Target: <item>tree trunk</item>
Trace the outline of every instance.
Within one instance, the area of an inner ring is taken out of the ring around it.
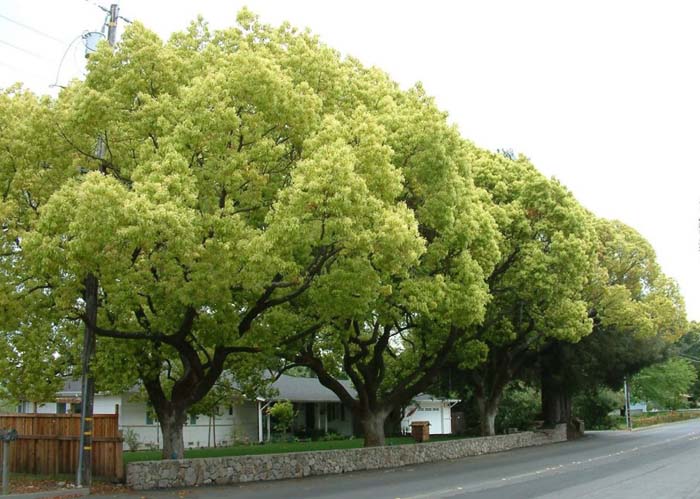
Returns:
[[[500,400],[500,396],[496,398],[489,398],[476,396],[477,403],[479,411],[481,435],[484,436],[493,436],[496,434],[495,429],[495,419],[497,415]]]
[[[384,410],[375,412],[368,410],[365,413],[360,415],[360,421],[364,436],[364,447],[368,447],[385,446],[385,435],[384,426],[386,418],[389,412]]]
[[[555,345],[548,351],[540,356],[541,368],[541,392],[542,414],[545,425],[552,426],[561,423],[568,423],[571,419],[572,399],[571,390],[564,376],[563,357],[560,346]]]
[[[543,377],[542,382],[542,407],[543,417],[545,425],[552,426],[561,423],[568,423],[571,418],[572,397],[561,387]]]
[[[161,410],[155,409],[158,414],[163,438],[162,459],[180,459],[184,458],[184,449],[183,428],[186,421],[186,415],[185,411],[169,410]]]

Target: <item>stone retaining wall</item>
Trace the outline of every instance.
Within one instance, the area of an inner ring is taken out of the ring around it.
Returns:
[[[428,443],[353,449],[228,457],[138,462],[127,464],[127,485],[135,489],[186,487],[216,484],[221,485],[252,481],[273,480],[397,467],[422,463],[466,457],[558,442],[566,441],[566,425],[559,425],[556,429],[533,432],[526,432],[488,437],[471,438]]]

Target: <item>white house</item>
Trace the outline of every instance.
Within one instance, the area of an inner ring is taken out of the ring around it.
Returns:
[[[279,393],[270,399],[261,399],[234,403],[220,408],[218,417],[212,418],[206,415],[190,416],[183,431],[185,447],[191,448],[229,445],[238,442],[264,442],[271,438],[271,421],[266,409],[277,400],[288,400],[292,402],[297,414],[292,428],[293,432],[310,436],[333,432],[348,436],[353,434],[353,421],[351,412],[344,407],[335,393],[323,386],[317,379],[283,375],[271,385]],[[138,388],[134,388],[127,393],[114,395],[95,394],[93,413],[97,414],[118,413],[120,429],[125,433],[133,432],[142,448],[160,448],[162,444],[159,424],[148,404],[142,397]],[[433,398],[428,395],[420,395],[403,411],[406,415],[401,423],[402,432],[410,432],[411,421],[430,421],[430,434],[451,434],[451,409],[458,401]],[[81,381],[68,381],[61,392],[57,393],[56,401],[39,404],[36,410],[40,413],[80,413]],[[24,403],[18,407],[19,412],[34,412],[34,404]],[[350,381],[341,381],[351,393],[355,393]]]
[[[401,423],[401,431],[406,434],[411,432],[411,423],[415,421],[427,421],[430,425],[430,434],[452,434],[452,408],[460,401],[449,399],[438,399],[426,394],[421,394],[413,399],[412,403],[404,411],[404,416]]]

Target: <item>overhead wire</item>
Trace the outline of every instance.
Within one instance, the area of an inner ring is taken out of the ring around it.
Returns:
[[[51,60],[39,54],[33,52],[24,48],[3,40],[0,40],[0,44],[2,44],[14,49],[22,52],[29,55],[37,58],[40,59],[51,62]]]
[[[63,45],[67,42],[64,40],[62,40],[54,36],[40,30],[24,23],[12,19],[7,16],[0,14],[0,18],[4,19],[12,23],[35,33],[46,38],[54,41]]]
[[[40,78],[44,78],[46,76],[44,75],[39,73],[31,70],[27,70],[26,68],[21,68],[12,64],[0,60],[0,65],[8,68],[15,71],[23,72],[27,74],[31,74],[32,76]]]

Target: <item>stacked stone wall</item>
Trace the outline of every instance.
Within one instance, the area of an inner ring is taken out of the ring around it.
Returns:
[[[566,437],[566,425],[559,425],[555,429],[533,432],[525,432],[489,437],[470,438],[428,443],[353,449],[212,458],[134,462],[127,465],[127,485],[135,489],[149,489],[231,484],[254,481],[274,480],[398,467],[498,452],[565,441]]]

